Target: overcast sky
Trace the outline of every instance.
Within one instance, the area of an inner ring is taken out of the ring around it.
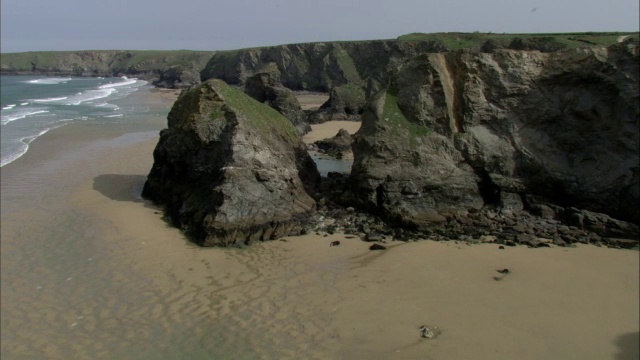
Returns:
[[[302,42],[346,40],[386,39],[413,32],[490,32],[503,33],[610,31],[639,31],[639,0],[462,0],[454,1],[438,0],[370,0],[366,1],[344,0],[127,0],[1,0],[1,52],[16,52],[42,50],[159,49],[219,50]]]

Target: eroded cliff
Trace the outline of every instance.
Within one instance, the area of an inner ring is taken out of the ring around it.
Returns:
[[[464,50],[443,54],[421,55],[399,66],[390,79],[390,85],[372,97],[362,118],[363,123],[354,143],[354,163],[350,182],[353,189],[344,197],[363,208],[373,208],[390,221],[414,228],[426,228],[446,221],[455,215],[489,206],[518,211],[524,209],[557,217],[560,209],[578,208],[607,214],[636,224],[640,223],[639,131],[640,115],[638,85],[639,76],[638,47],[633,44],[620,44],[604,48],[583,48],[550,53],[531,51],[497,50],[491,53],[472,52]],[[626,236],[637,236],[637,227]]]
[[[437,41],[414,41],[377,40],[371,41],[336,42],[296,44],[218,52],[209,61],[201,73],[201,79],[219,78],[231,84],[243,85],[247,79],[257,73],[264,72],[276,73],[283,85],[290,89],[328,92],[334,87],[347,84],[357,85],[366,88],[377,88],[386,83],[389,70],[401,62],[420,54],[447,51],[447,48]]]

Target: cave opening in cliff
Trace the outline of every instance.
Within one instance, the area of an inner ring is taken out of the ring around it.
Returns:
[[[478,190],[482,198],[485,205],[498,205],[500,202],[500,188],[494,183],[486,170],[482,169],[482,170],[475,171],[479,177],[479,181],[477,182]]]

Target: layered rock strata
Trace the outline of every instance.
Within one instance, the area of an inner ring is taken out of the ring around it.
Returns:
[[[143,190],[144,197],[164,206],[167,218],[199,244],[207,246],[215,245],[228,246],[278,238],[302,233],[309,216],[315,210],[314,192],[319,175],[314,163],[292,124],[275,110],[254,100],[241,91],[219,80],[210,80],[182,94],[171,109],[168,118],[168,128],[161,131],[159,141],[154,151],[154,163]]]
[[[604,48],[577,49],[551,53],[499,50],[489,53],[463,51],[419,56],[399,66],[388,87],[371,98],[363,116],[363,123],[354,143],[354,163],[350,181],[352,189],[343,198],[362,208],[373,209],[387,220],[410,228],[423,229],[450,221],[453,215],[473,212],[488,206],[510,211],[528,210],[556,218],[562,217],[555,209],[577,208],[605,214],[636,224],[640,224],[639,129],[640,120],[638,46],[622,44]],[[622,237],[638,237],[638,227],[631,226]]]

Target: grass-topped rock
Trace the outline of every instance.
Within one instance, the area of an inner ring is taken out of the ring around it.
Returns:
[[[307,217],[314,211],[315,202],[312,197],[319,175],[314,163],[291,122],[272,108],[253,99],[240,90],[218,80],[210,80],[182,94],[174,105],[168,116],[168,128],[162,131],[154,153],[154,163],[143,191],[144,197],[164,206],[167,218],[186,233],[196,243],[207,246],[223,246],[247,244],[253,241],[267,240],[303,233]]]

